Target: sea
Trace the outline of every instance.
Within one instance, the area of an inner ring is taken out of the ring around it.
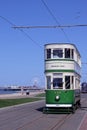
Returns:
[[[0,95],[3,94],[7,94],[20,93],[21,91],[22,90],[16,91],[12,90],[8,90],[0,89]],[[34,92],[39,90],[29,90],[29,92]],[[22,91],[25,92],[27,92],[27,90]]]
[[[3,94],[9,94],[21,92],[22,91],[14,91],[10,90],[12,91],[6,90],[8,91],[4,90],[0,90],[0,95]]]

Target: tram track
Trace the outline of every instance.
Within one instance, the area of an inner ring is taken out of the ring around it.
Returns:
[[[87,102],[87,99],[83,97],[81,100],[81,105],[80,109],[84,111],[87,111],[87,106],[86,108],[87,104],[86,106]],[[83,107],[84,102],[85,104]],[[82,95],[83,95],[83,94],[82,93]]]
[[[61,119],[53,126],[48,129],[49,130],[59,130],[59,129],[66,121],[67,120],[72,116],[72,114],[68,114],[63,117],[61,118],[63,119]]]
[[[49,113],[43,114],[42,110],[43,112],[43,102],[41,103],[37,103],[39,104],[33,103],[35,104],[27,105],[23,106],[14,108],[15,109],[11,109],[4,111],[1,112],[1,118],[0,125],[1,123],[0,129],[14,130],[15,127],[15,130],[62,130],[62,128],[64,129],[65,125],[66,127],[69,121],[71,124],[71,120],[73,120],[75,116],[75,119],[79,119],[77,117],[79,111],[81,114],[81,110],[80,112],[78,108],[76,111],[78,112],[76,112],[77,114],[68,113],[66,114],[47,114]],[[69,126],[69,129],[68,130],[71,128]],[[7,125],[10,124],[9,126]],[[83,103],[82,105],[84,105]],[[84,114],[83,112],[82,114]],[[6,117],[4,116],[6,115]],[[7,118],[8,116],[8,120]],[[5,115],[4,114],[5,112]]]
[[[24,128],[32,129],[32,126],[38,124],[39,121],[42,120],[47,120],[49,118],[53,118],[48,116],[50,115],[48,114],[44,114],[40,115],[39,117],[37,117],[31,121],[26,123],[20,127],[14,130],[24,130]],[[65,115],[61,118],[61,114],[59,117],[60,118],[62,119],[58,119],[59,120],[55,122],[57,123],[51,123],[47,130],[55,130],[60,128],[66,121],[68,119],[73,115],[71,114],[63,114]],[[55,116],[54,118],[56,118]],[[45,130],[45,129],[44,128],[44,130]]]
[[[44,115],[39,115],[41,116],[37,117],[31,121],[26,123],[23,125],[15,129],[16,130],[24,130],[27,126],[28,128],[32,127],[33,124],[34,126],[34,121],[36,124],[37,121],[44,117]]]

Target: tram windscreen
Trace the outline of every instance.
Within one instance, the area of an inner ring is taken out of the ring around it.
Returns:
[[[62,78],[53,78],[53,88],[56,89],[62,89],[63,87],[63,83]]]

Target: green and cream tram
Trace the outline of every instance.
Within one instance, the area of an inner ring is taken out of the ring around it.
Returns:
[[[78,50],[74,44],[64,43],[54,43],[50,44],[46,44],[45,47],[45,83],[46,89],[45,87],[46,97],[46,106],[44,110],[45,111],[47,112],[55,110],[54,111],[55,113],[56,109],[58,112],[59,110],[61,111],[65,109],[71,110],[74,111],[77,106],[80,106],[80,87],[81,69],[81,58],[80,54]]]

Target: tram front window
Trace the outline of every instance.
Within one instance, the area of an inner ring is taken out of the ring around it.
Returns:
[[[53,78],[53,89],[62,89],[63,87],[63,85],[62,78]]]
[[[50,59],[51,57],[51,49],[47,49],[47,59]]]
[[[62,58],[63,56],[63,50],[61,49],[56,49],[54,50],[53,51],[53,58]]]
[[[65,48],[65,58],[69,58],[74,59],[74,50],[73,49]]]
[[[65,48],[65,58],[70,58],[70,49],[69,48]]]

